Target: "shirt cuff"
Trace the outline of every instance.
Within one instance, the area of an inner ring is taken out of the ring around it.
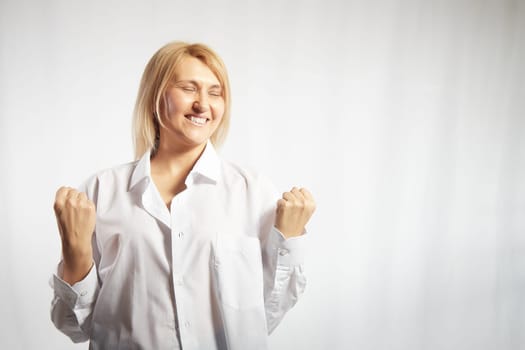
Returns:
[[[96,299],[99,287],[98,286],[98,279],[95,265],[94,263],[89,272],[84,279],[71,286],[60,277],[62,268],[62,262],[58,265],[57,273],[53,275],[53,288],[55,292],[55,296],[62,300],[71,310],[77,307],[83,307],[92,304]]]
[[[270,249],[277,254],[278,262],[278,266],[292,266],[303,265],[304,261],[304,246],[307,231],[304,231],[302,235],[294,237],[287,238],[273,225],[270,235]]]

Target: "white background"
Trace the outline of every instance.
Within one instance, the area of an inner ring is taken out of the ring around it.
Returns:
[[[311,222],[307,268],[309,279],[306,293],[271,337],[272,349],[462,349],[525,349],[525,0],[262,1],[51,1],[1,0],[0,5],[0,253],[0,349],[85,349],[88,345],[72,346],[67,338],[55,330],[48,316],[52,292],[47,282],[59,258],[60,246],[52,209],[54,194],[59,185],[77,186],[95,171],[132,160],[131,115],[141,73],[150,56],[170,40],[202,41],[217,50],[228,65],[233,92],[232,128],[222,156],[268,175],[284,191],[295,184],[311,188],[319,208]]]

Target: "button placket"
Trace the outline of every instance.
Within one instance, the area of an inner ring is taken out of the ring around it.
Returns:
[[[187,298],[189,297],[184,277],[185,271],[181,268],[186,265],[183,262],[185,254],[188,234],[188,223],[186,222],[188,216],[184,207],[184,203],[189,189],[172,198],[171,208],[172,266],[172,278],[175,297],[175,304],[177,319],[178,331],[180,336],[181,344],[183,348],[187,345],[191,344],[191,335],[189,331],[189,323],[186,308],[189,304]]]

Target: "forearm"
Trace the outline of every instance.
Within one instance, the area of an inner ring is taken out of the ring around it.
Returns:
[[[62,268],[63,272],[61,278],[71,286],[85,278],[93,266],[93,255],[91,245],[86,248],[76,249],[76,250],[69,247],[67,243],[63,242],[62,245],[62,253],[63,257]]]

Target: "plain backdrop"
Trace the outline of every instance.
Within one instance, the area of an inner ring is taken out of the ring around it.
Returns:
[[[97,170],[132,161],[131,115],[140,77],[147,61],[158,48],[172,39],[207,43],[222,56],[229,70],[233,94],[232,128],[225,146],[220,151],[223,157],[267,175],[283,192],[293,185],[309,187],[319,207],[309,226],[307,270],[309,279],[305,295],[271,336],[272,349],[525,350],[525,1],[514,0],[188,1],[57,1],[1,0],[0,5],[0,308],[0,349],[86,349],[88,344],[74,345],[50,323],[49,312],[52,290],[47,284],[61,253],[52,207],[55,191],[61,185],[77,186]]]

